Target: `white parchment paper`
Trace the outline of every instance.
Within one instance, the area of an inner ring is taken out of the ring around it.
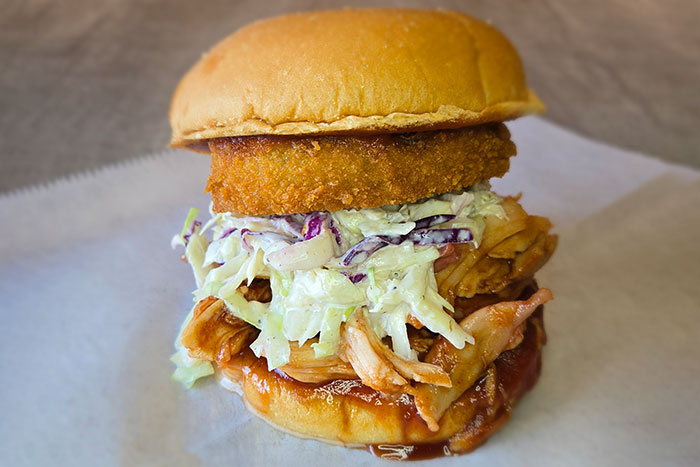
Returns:
[[[0,464],[11,466],[36,465],[289,465],[367,465],[388,464],[365,453],[298,439],[280,433],[246,413],[238,397],[207,381],[188,391],[170,380],[172,341],[180,323],[191,306],[193,283],[189,269],[168,246],[190,206],[206,209],[209,200],[202,192],[208,170],[207,157],[175,151],[0,198],[0,218],[3,224],[0,246],[0,376]],[[540,119],[530,118],[509,124],[520,152],[507,176],[493,184],[501,194],[524,193],[523,202],[530,212],[550,216],[561,236],[558,252],[538,276],[540,284],[551,288],[556,296],[545,315],[549,337],[541,380],[516,409],[510,422],[481,448],[468,456],[432,460],[435,465],[698,465],[700,461],[700,344],[700,173],[582,139]]]

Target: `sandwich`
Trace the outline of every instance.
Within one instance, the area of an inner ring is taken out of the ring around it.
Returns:
[[[186,73],[175,91],[170,110],[173,146],[211,155],[211,172],[205,189],[213,197],[207,216],[192,208],[173,244],[182,245],[195,277],[194,305],[177,337],[174,378],[190,386],[199,378],[213,375],[223,387],[239,393],[249,410],[274,426],[296,436],[369,449],[377,455],[399,459],[470,452],[507,421],[515,404],[537,382],[545,336],[542,305],[553,298],[550,291],[537,285],[534,276],[553,254],[557,240],[547,219],[526,213],[516,197],[493,193],[488,180],[505,175],[516,150],[504,121],[544,111],[544,105],[527,86],[520,57],[506,38],[492,26],[458,12],[396,9],[346,9],[294,14],[263,20],[242,28],[213,47]]]

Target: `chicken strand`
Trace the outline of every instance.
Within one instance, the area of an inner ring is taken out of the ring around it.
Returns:
[[[418,412],[433,432],[439,429],[438,421],[450,405],[475,382],[489,364],[495,360],[503,351],[513,346],[513,339],[517,340],[521,332],[520,326],[539,306],[553,299],[550,289],[538,289],[528,300],[503,302],[485,307],[471,314],[459,324],[476,339],[475,345],[467,345],[462,349],[457,349],[440,336],[426,357],[426,362],[438,366],[448,373],[452,383],[451,387],[440,387],[429,384],[418,384],[414,392],[415,402]]]

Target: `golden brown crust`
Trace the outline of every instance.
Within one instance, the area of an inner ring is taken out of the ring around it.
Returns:
[[[389,134],[366,136],[334,136],[300,137],[266,136],[216,139],[209,142],[212,155],[212,169],[207,188],[212,195],[215,211],[259,215],[369,208],[413,201],[462,188],[505,173],[509,166],[508,158],[515,154],[515,147],[504,124],[495,123],[460,129],[406,134]]]
[[[510,119],[529,113],[542,112],[544,106],[526,84],[521,61],[515,49],[498,30],[463,13],[404,9],[346,9],[342,10],[300,13],[259,21],[241,29],[219,43],[186,74],[176,90],[171,105],[172,147],[191,147],[211,138],[264,134],[297,135],[370,132],[379,133],[454,128]]]
[[[409,395],[396,396],[386,395],[365,386],[356,380],[338,380],[323,384],[300,383],[276,371],[268,372],[264,359],[257,359],[250,350],[245,350],[219,371],[224,387],[241,392],[250,410],[276,427],[298,436],[353,446],[389,444],[414,445],[438,444],[447,446],[452,452],[468,452],[479,445],[508,419],[515,403],[535,384],[540,372],[541,350],[546,340],[540,308],[528,321],[523,340],[515,349],[502,353],[481,378],[456,401],[451,405],[440,421],[440,430],[432,433],[417,413],[412,399]]]

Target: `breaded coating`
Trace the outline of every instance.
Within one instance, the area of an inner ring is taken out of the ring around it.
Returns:
[[[213,139],[209,142],[212,168],[206,191],[212,194],[215,212],[233,212],[246,215],[283,214],[369,208],[416,201],[423,198],[460,189],[494,177],[500,177],[508,170],[510,157],[517,153],[507,128],[500,122],[455,130],[375,135],[293,137],[289,136],[251,136]]]

